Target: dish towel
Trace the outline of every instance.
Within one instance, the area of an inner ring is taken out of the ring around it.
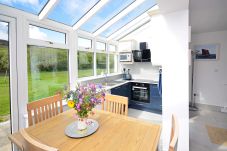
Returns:
[[[162,96],[162,69],[159,69],[159,79],[158,88],[160,96]]]

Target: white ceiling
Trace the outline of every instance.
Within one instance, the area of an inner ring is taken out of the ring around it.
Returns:
[[[192,33],[198,33],[211,32],[223,30],[227,30],[227,0],[190,0],[189,7],[189,12],[190,24],[192,27]]]

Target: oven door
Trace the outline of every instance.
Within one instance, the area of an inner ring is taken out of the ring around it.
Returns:
[[[132,89],[132,100],[138,102],[150,103],[149,94],[149,89],[147,87],[133,86]]]

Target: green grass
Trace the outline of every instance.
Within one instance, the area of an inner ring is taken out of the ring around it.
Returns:
[[[65,88],[63,87],[68,85],[68,71],[62,71],[60,72],[42,72],[35,74],[29,74],[28,77],[28,90],[29,102],[39,99],[47,97],[53,95],[58,91],[61,91]]]
[[[6,78],[4,75],[0,75],[0,116],[3,115],[3,116],[9,114],[10,112],[9,96],[9,80],[8,75]]]

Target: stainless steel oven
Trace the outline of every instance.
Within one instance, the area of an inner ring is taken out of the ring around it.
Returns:
[[[131,95],[132,95],[131,97],[133,101],[137,102],[146,103],[150,103],[150,89],[149,84],[143,83],[134,83],[133,81],[132,86],[132,91]]]

